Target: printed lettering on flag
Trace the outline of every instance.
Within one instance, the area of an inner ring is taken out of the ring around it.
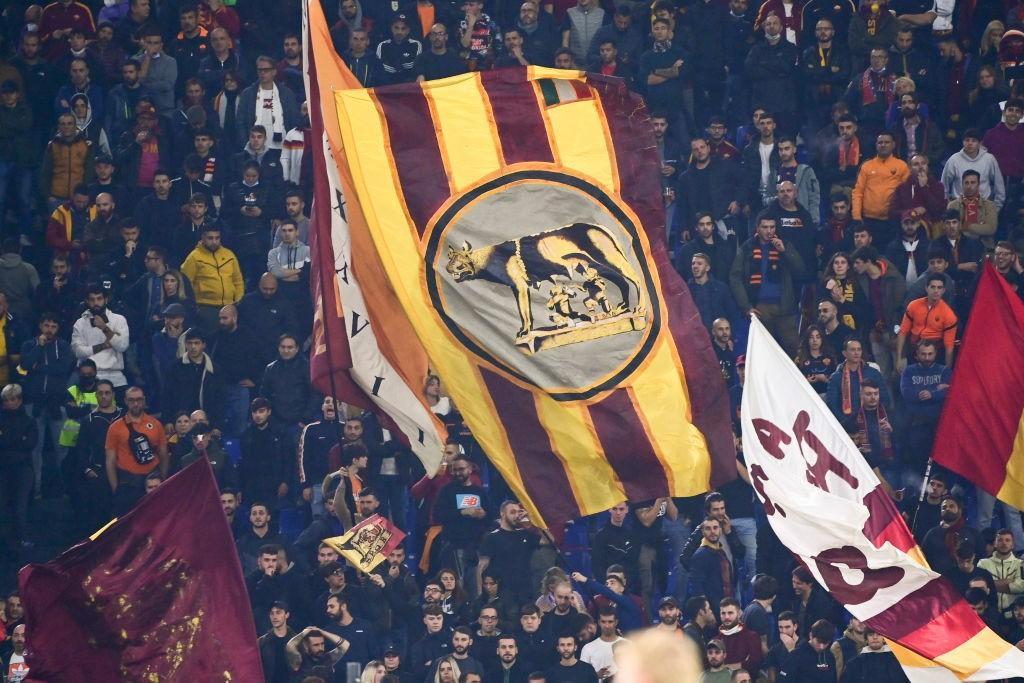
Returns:
[[[362,572],[369,572],[384,561],[389,553],[401,543],[406,535],[386,518],[379,515],[374,515],[357,524],[340,537],[327,538],[323,541],[330,546]]]
[[[948,581],[931,571],[887,492],[841,425],[759,321],[753,317],[748,340],[746,374],[741,410],[744,451],[755,491],[779,540],[801,560],[824,588],[852,614],[910,650],[944,666],[966,680],[985,680],[1014,675],[1024,670],[1024,654],[989,630]]]

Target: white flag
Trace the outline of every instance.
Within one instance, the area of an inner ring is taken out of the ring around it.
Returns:
[[[928,568],[918,547],[880,481],[841,425],[756,317],[751,321],[746,358],[746,375],[741,408],[743,448],[752,481],[777,537],[805,564],[821,586],[858,618],[908,649],[945,666],[964,680],[988,680],[1014,676],[1024,672],[1024,654],[987,629],[950,583]]]

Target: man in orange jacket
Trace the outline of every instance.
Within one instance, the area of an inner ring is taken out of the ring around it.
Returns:
[[[852,216],[854,220],[863,221],[872,233],[873,242],[877,244],[888,244],[896,235],[896,224],[889,220],[889,210],[892,199],[898,187],[910,177],[910,170],[905,162],[893,156],[895,145],[893,135],[888,132],[882,132],[876,138],[876,156],[862,164],[852,195]]]

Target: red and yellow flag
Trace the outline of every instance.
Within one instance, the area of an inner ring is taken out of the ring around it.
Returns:
[[[935,462],[963,476],[985,491],[1016,508],[1024,508],[1024,303],[992,266],[985,264],[952,377],[950,389],[939,424],[932,455]]]
[[[736,475],[726,390],[706,332],[686,287],[671,267],[664,242],[664,214],[655,145],[647,111],[618,79],[534,67],[467,74],[443,80],[373,89],[320,87],[322,122],[351,207],[362,217],[358,229],[351,220],[354,271],[364,291],[386,292],[386,307],[369,309],[377,332],[394,346],[398,366],[404,344],[422,350],[443,380],[476,439],[538,523],[558,533],[567,519],[604,510],[621,501],[695,495]],[[322,46],[314,48],[316,78],[321,84],[345,81],[326,70],[343,68]],[[404,325],[412,332],[396,338],[385,331]],[[310,6],[310,32],[322,17]]]
[[[329,538],[322,541],[334,549],[354,567],[363,572],[369,572],[384,561],[389,553],[397,547],[405,537],[405,533],[396,527],[386,518],[379,515],[374,515],[355,525],[341,536]]]

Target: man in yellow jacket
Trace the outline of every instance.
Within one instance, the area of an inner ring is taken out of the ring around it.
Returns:
[[[861,221],[868,227],[875,244],[888,244],[895,237],[898,226],[888,218],[890,205],[897,188],[910,177],[910,170],[906,163],[894,156],[894,136],[888,132],[881,132],[876,139],[876,156],[862,164],[852,195],[852,216],[854,220]]]
[[[201,326],[205,331],[212,333],[217,330],[219,309],[226,305],[237,303],[244,296],[244,280],[237,257],[231,250],[221,245],[221,231],[217,225],[207,225],[203,230],[200,242],[186,258],[181,267],[181,271],[193,285]]]

